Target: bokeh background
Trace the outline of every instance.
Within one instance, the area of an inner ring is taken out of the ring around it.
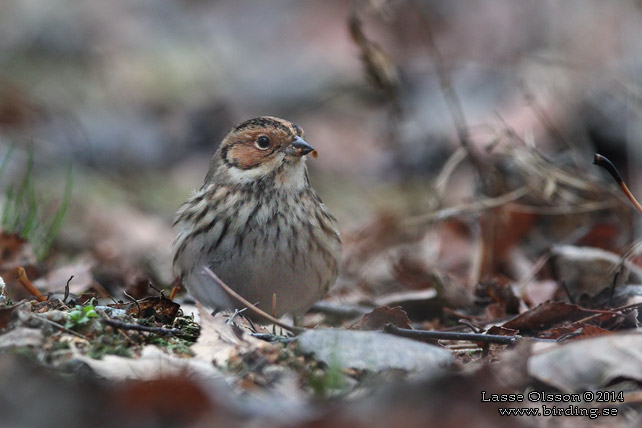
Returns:
[[[64,224],[45,263],[91,266],[92,278],[108,289],[111,283],[130,285],[150,280],[162,288],[171,285],[171,222],[178,205],[202,182],[209,159],[223,135],[238,122],[259,115],[281,116],[301,125],[320,156],[309,161],[313,184],[340,222],[345,235],[384,215],[413,216],[435,208],[434,179],[459,146],[457,106],[448,101],[458,101],[471,145],[484,156],[511,143],[504,138],[511,132],[556,163],[577,165],[588,176],[605,177],[589,167],[595,149],[608,156],[622,169],[635,193],[642,194],[642,182],[637,172],[641,163],[642,5],[641,1],[553,0],[422,1],[382,0],[273,1],[135,0],[90,1],[56,0],[3,0],[0,4],[0,157],[8,161],[1,178],[4,191],[22,180],[31,156],[35,164],[31,173],[39,196],[43,195],[43,220],[51,217],[63,195],[70,164],[73,172],[73,189]],[[466,161],[458,165],[437,205],[468,201],[479,185]]]

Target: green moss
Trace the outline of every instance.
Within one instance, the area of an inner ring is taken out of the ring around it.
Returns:
[[[115,331],[113,332],[100,335],[91,340],[87,354],[89,357],[96,359],[101,359],[103,356],[108,354],[126,357],[133,357],[133,353],[131,349],[131,343],[123,336]]]

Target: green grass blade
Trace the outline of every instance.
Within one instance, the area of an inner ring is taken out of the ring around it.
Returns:
[[[68,208],[73,186],[73,178],[72,167],[70,163],[68,170],[64,193],[61,203],[52,220],[46,234],[42,247],[38,250],[37,255],[40,260],[44,259],[59,232],[62,227]]]

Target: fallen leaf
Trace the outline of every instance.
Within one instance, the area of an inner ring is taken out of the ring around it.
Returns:
[[[592,310],[580,307],[580,306],[563,302],[551,302],[549,301],[541,304],[534,308],[504,323],[503,327],[522,331],[537,331],[549,328],[561,322],[573,322],[592,315],[599,315],[599,321],[621,315],[616,312]]]
[[[642,269],[630,262],[624,260],[617,254],[596,248],[588,247],[562,246],[553,247],[551,261],[555,279],[559,282],[564,281],[569,294],[576,300],[585,295],[592,297],[598,294],[606,288],[611,287],[615,276],[622,265],[624,272],[618,278],[618,282],[642,283]]]
[[[405,311],[399,306],[391,308],[387,306],[376,308],[371,312],[363,316],[363,318],[349,328],[355,330],[381,330],[387,324],[392,324],[398,327],[407,329],[411,328],[409,319]]]
[[[538,338],[558,339],[562,338],[573,339],[591,337],[600,336],[610,334],[612,334],[612,332],[594,325],[581,322],[577,322],[569,325],[552,328],[539,333]]]
[[[572,341],[534,355],[528,360],[528,371],[530,375],[547,384],[566,392],[587,390],[602,387],[614,379],[620,377],[642,381],[642,335],[638,333],[624,333]]]
[[[518,334],[519,332],[518,330],[507,328],[500,326],[491,326],[486,333],[486,334],[495,335],[510,336],[514,336]]]
[[[85,363],[100,376],[110,379],[134,379],[147,380],[170,376],[180,376],[192,374],[207,378],[220,378],[221,374],[215,367],[204,361],[192,358],[181,358],[164,352],[156,346],[145,346],[139,358],[130,358],[113,355],[106,355],[100,360],[81,355],[78,351],[74,351],[74,359]]]
[[[195,354],[196,358],[209,362],[213,362],[218,366],[222,366],[231,358],[237,355],[249,352],[269,345],[268,343],[253,337],[241,330],[226,323],[224,314],[219,313],[214,317],[197,302],[198,313],[199,315],[201,328],[200,335],[196,343],[192,346],[192,350]]]
[[[20,347],[37,347],[41,346],[44,340],[43,332],[39,329],[23,327],[18,327],[4,334],[0,335],[0,350],[5,350]]]
[[[298,347],[303,353],[314,354],[315,358],[329,365],[337,365],[343,369],[349,369],[370,370],[376,372],[392,369],[399,369],[409,371],[420,371],[427,374],[436,375],[444,372],[454,363],[450,352],[442,348],[408,339],[378,332],[332,329],[306,330],[298,339]]]

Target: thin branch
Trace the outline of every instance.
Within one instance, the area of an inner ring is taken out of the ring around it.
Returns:
[[[465,159],[467,155],[467,151],[463,147],[459,147],[448,159],[444,164],[440,172],[435,180],[435,189],[438,196],[441,199],[446,190],[447,185],[450,177],[458,165]]]
[[[63,303],[67,304],[67,300],[69,296],[70,290],[70,283],[71,281],[74,277],[74,275],[71,275],[69,279],[68,279],[66,283],[64,292]]]
[[[613,200],[599,201],[589,201],[578,203],[572,206],[535,206],[516,203],[511,206],[512,211],[535,214],[546,215],[564,215],[584,213],[599,211],[613,208],[621,200],[617,199],[611,199]]]
[[[599,166],[603,168],[608,171],[617,183],[627,198],[634,206],[638,212],[642,213],[642,206],[637,200],[631,192],[618,171],[611,161],[607,158],[599,154],[595,153],[594,158],[594,164]]]
[[[425,225],[440,222],[451,218],[474,213],[501,206],[508,203],[516,200],[528,194],[530,190],[527,185],[494,198],[487,198],[475,202],[448,208],[433,212],[410,218],[405,221],[405,226],[409,227]]]
[[[388,324],[384,327],[383,331],[387,333],[403,337],[414,339],[452,340],[462,340],[474,342],[494,343],[498,344],[513,345],[523,338],[520,336],[508,336],[484,334],[463,332],[451,332],[427,330],[413,330],[400,328],[392,324]]]
[[[67,328],[66,327],[43,316],[39,316],[38,314],[33,314],[31,315],[39,320],[40,320],[50,324],[58,328],[64,332],[75,336],[85,340],[89,341],[89,338],[79,333]]]
[[[129,298],[136,304],[138,311],[136,318],[140,318],[141,314],[141,307],[137,299],[132,296],[125,291],[123,291],[124,295]]]
[[[125,323],[117,320],[105,318],[102,321],[106,324],[113,327],[117,329],[127,330],[131,330],[154,333],[165,334],[171,334],[177,336],[183,335],[183,333],[180,329],[172,328],[170,329],[162,327],[144,326],[144,325]]]
[[[24,268],[19,266],[17,269],[17,278],[19,283],[31,294],[36,297],[37,301],[46,301],[47,299],[33,284],[29,279]]]

